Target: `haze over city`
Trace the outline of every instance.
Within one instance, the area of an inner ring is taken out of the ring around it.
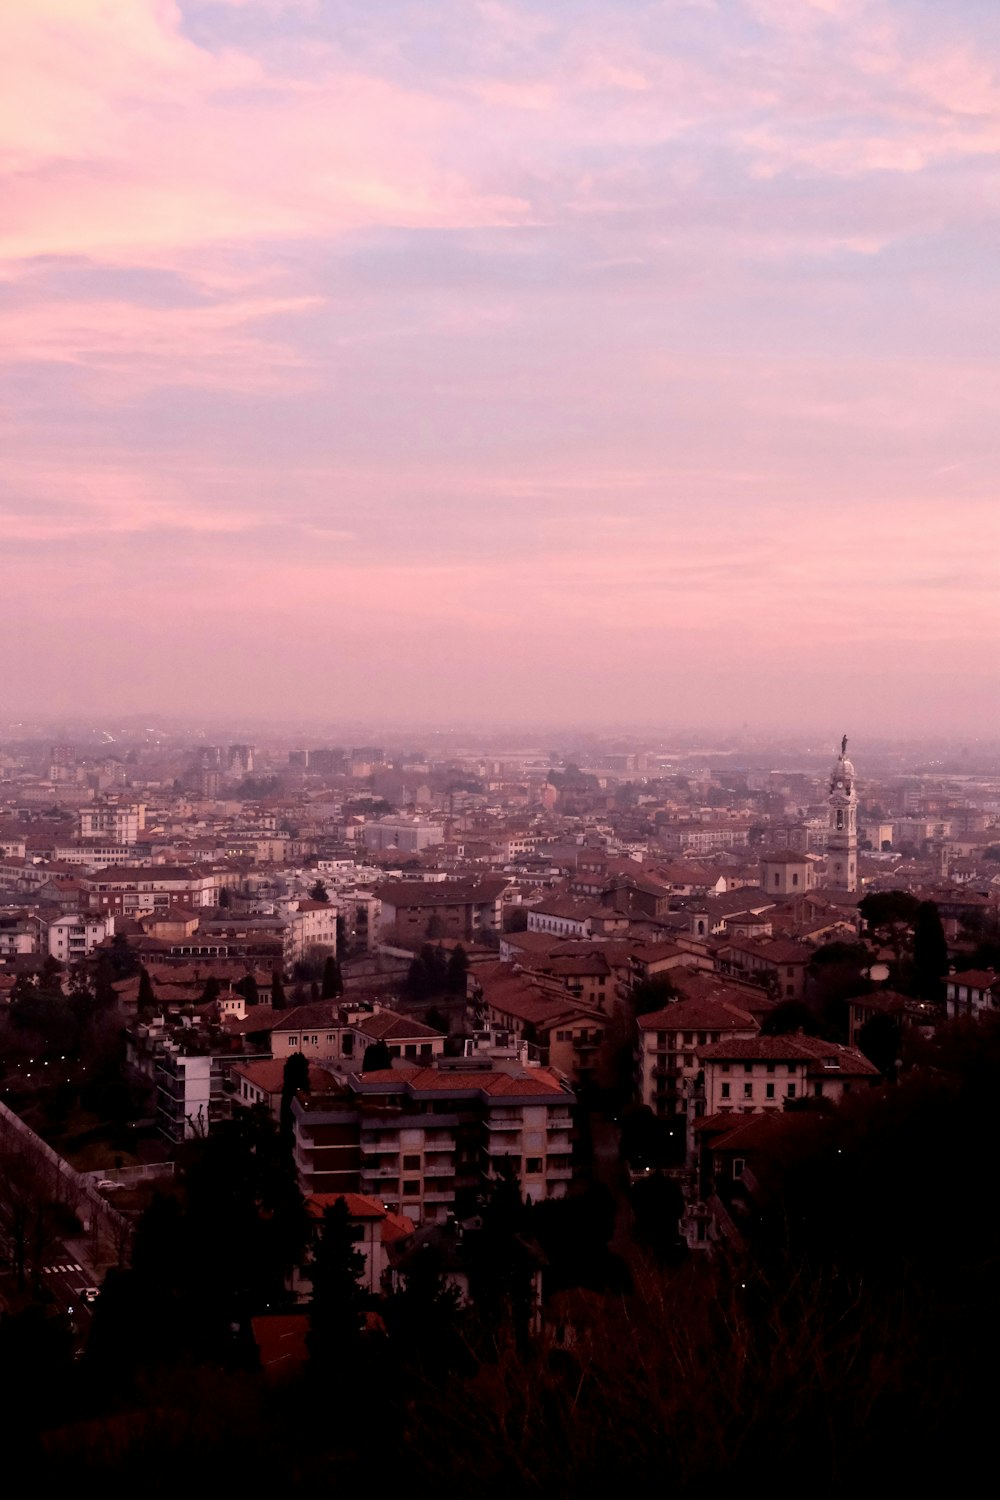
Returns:
[[[4,700],[12,714],[334,715],[428,721],[457,715],[503,723],[657,723],[895,734],[1000,731],[991,683],[1000,635],[998,603],[996,230],[1000,14],[986,4],[835,0],[590,4],[225,0],[30,0],[0,14],[0,304],[5,640]]]

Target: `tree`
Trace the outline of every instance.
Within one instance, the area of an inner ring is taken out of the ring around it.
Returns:
[[[377,1040],[366,1047],[363,1059],[362,1069],[365,1073],[392,1067],[392,1056],[386,1043],[381,1040]]]
[[[449,993],[464,996],[466,992],[469,963],[467,954],[463,946],[459,943],[453,951],[447,965],[446,988]]]
[[[915,994],[921,998],[932,1001],[940,1001],[943,997],[944,989],[942,978],[948,967],[948,949],[938,909],[933,901],[924,901],[918,905],[914,923],[913,952],[914,975],[913,984]]]
[[[325,1000],[336,999],[343,993],[343,979],[338,960],[335,956],[331,955],[325,959],[322,977],[321,998]]]
[[[117,980],[134,976],[140,967],[139,959],[134,949],[130,946],[126,934],[116,933],[112,938],[109,946],[105,953],[108,962]]]
[[[218,998],[220,991],[220,981],[212,974],[207,980],[201,998],[201,1004],[207,1004],[214,1003]]]
[[[285,1008],[285,995],[281,971],[275,968],[272,972],[271,1001],[272,1007],[277,1010]]]
[[[311,899],[318,902],[329,903],[329,895],[327,887],[321,879],[317,879],[309,893]]]
[[[424,1018],[425,1024],[446,1035],[450,1033],[450,1024],[447,1016],[436,1006],[431,1006],[427,1011]]]
[[[893,890],[886,892],[873,892],[863,897],[859,904],[859,911],[874,936],[890,943],[893,948],[897,963],[899,963],[920,903],[917,898],[903,890]]]
[[[634,1015],[638,1016],[651,1013],[664,1008],[672,1001],[677,999],[678,993],[672,982],[664,974],[642,980],[634,985],[629,995],[629,1001]]]
[[[761,1034],[774,1036],[790,1034],[800,1030],[809,1035],[817,1035],[821,1029],[815,1012],[803,1002],[795,1000],[787,1000],[779,1003],[765,1015],[761,1023]]]
[[[299,1091],[309,1092],[309,1063],[303,1052],[297,1051],[288,1056],[284,1064],[280,1112],[280,1126],[283,1140],[290,1146],[292,1141],[293,1129],[292,1100]]]
[[[259,988],[254,973],[248,973],[234,985],[234,989],[243,995],[248,1010],[259,1004]]]
[[[354,1369],[364,1325],[364,1295],[361,1282],[365,1269],[365,1257],[356,1247],[346,1201],[341,1197],[325,1207],[307,1273],[312,1285],[307,1342],[313,1372],[345,1384],[356,1375]]]
[[[222,887],[219,892],[218,899],[218,906],[220,910],[226,910],[230,908],[231,904],[231,896],[228,887]]]
[[[140,1011],[147,1011],[155,1007],[156,1001],[150,976],[146,968],[142,967],[139,973],[139,982],[137,998],[137,1006]]]
[[[884,1077],[891,1078],[895,1076],[895,1065],[900,1056],[902,1045],[902,1030],[897,1017],[885,1012],[877,1012],[862,1025],[857,1036],[857,1044],[862,1053],[877,1067]]]

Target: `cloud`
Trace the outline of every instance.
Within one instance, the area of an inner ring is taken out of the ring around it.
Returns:
[[[498,692],[525,706],[567,705],[586,681],[611,713],[647,702],[651,684],[743,704],[739,660],[769,680],[805,682],[804,704],[858,675],[877,641],[906,676],[905,642],[917,642],[940,683],[958,649],[977,671],[999,642],[997,556],[994,202],[1000,134],[997,32],[982,11],[881,0],[736,0],[731,4],[537,6],[525,0],[337,0],[38,0],[0,8],[0,520],[18,564],[0,607],[19,611],[42,591],[75,629],[66,653],[107,646],[107,624],[140,612],[152,639],[200,643],[254,635],[281,703],[305,682],[283,664],[305,638],[349,639],[370,669],[344,677],[359,703],[429,701],[453,672],[488,704]],[[210,703],[240,675],[237,651],[221,647],[196,680]],[[19,692],[62,693],[54,634],[42,675],[25,667]],[[118,641],[115,671],[140,671],[138,647]],[[420,644],[409,679],[395,659]]]

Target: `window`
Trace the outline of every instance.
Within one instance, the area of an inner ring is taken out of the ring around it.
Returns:
[[[753,1063],[749,1062],[743,1064],[743,1070],[745,1074],[751,1074],[753,1071]]]
[[[692,1032],[685,1032],[683,1035],[683,1040],[684,1046],[694,1046],[695,1034]]]
[[[774,1073],[776,1066],[774,1062],[768,1062],[766,1065],[766,1073]]]
[[[799,882],[799,878],[797,873],[793,873],[792,878],[792,885],[797,886]]]
[[[728,1062],[726,1062],[721,1064],[721,1071],[724,1073],[729,1073],[731,1070],[731,1064]]]
[[[740,1178],[745,1168],[745,1159],[737,1157],[733,1161],[732,1174],[734,1178]]]
[[[537,1175],[542,1172],[543,1160],[539,1157],[529,1157],[525,1159],[524,1171],[526,1175]]]
[[[751,1099],[753,1096],[753,1087],[752,1083],[744,1083],[744,1098]]]
[[[726,1082],[721,1085],[721,1097],[724,1099],[730,1099],[730,1084]]]
[[[772,1100],[775,1096],[775,1085],[772,1083],[767,1083],[765,1093],[767,1098]]]
[[[786,1097],[791,1098],[796,1098],[796,1083],[789,1083],[786,1087]]]
[[[419,1171],[421,1158],[418,1154],[403,1155],[403,1171]]]
[[[405,1198],[415,1198],[420,1196],[420,1182],[409,1180],[402,1183],[402,1196]]]

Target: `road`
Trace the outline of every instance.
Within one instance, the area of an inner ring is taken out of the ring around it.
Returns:
[[[56,1305],[62,1310],[67,1311],[72,1307],[74,1316],[82,1312],[85,1319],[90,1320],[91,1306],[85,1302],[82,1296],[83,1289],[92,1284],[92,1276],[61,1243],[56,1243],[42,1267],[42,1280],[47,1291],[51,1294]]]

